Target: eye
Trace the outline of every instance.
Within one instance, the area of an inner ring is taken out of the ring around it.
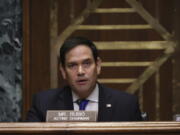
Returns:
[[[91,61],[89,60],[85,61],[84,60],[83,64],[85,67],[89,67],[91,65]]]
[[[76,65],[78,64],[73,63],[69,63],[67,66],[68,68],[73,69],[78,66]]]

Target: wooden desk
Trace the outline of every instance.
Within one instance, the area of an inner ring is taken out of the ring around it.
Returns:
[[[80,135],[105,135],[103,134],[110,135],[148,135],[180,135],[180,122],[103,122],[105,123],[99,122],[70,122],[65,122],[61,123],[0,123],[0,135],[23,135],[27,134],[29,135],[33,134],[38,135],[60,135],[58,134],[67,135],[75,135],[73,134]]]

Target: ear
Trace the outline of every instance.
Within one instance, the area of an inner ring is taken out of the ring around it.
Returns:
[[[61,64],[59,69],[63,77],[63,79],[66,79],[66,73],[64,68]]]
[[[97,68],[97,74],[99,75],[101,72],[101,63],[102,61],[100,57],[98,57],[96,62]]]

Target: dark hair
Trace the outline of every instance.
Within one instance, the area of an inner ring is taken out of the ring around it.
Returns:
[[[60,62],[64,68],[65,64],[65,55],[72,49],[77,46],[82,45],[89,47],[91,50],[95,61],[97,61],[98,53],[98,51],[94,43],[90,40],[83,37],[74,37],[67,39],[63,44],[60,49]]]

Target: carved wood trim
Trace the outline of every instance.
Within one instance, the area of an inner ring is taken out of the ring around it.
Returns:
[[[142,133],[161,134],[165,133],[169,134],[174,133],[180,133],[180,123],[178,122],[115,122],[117,123],[109,122],[97,122],[99,123],[93,122],[68,122],[65,122],[61,123],[0,123],[0,133],[49,133],[55,133],[59,132],[70,133],[96,133],[122,133],[129,133],[133,134]]]

